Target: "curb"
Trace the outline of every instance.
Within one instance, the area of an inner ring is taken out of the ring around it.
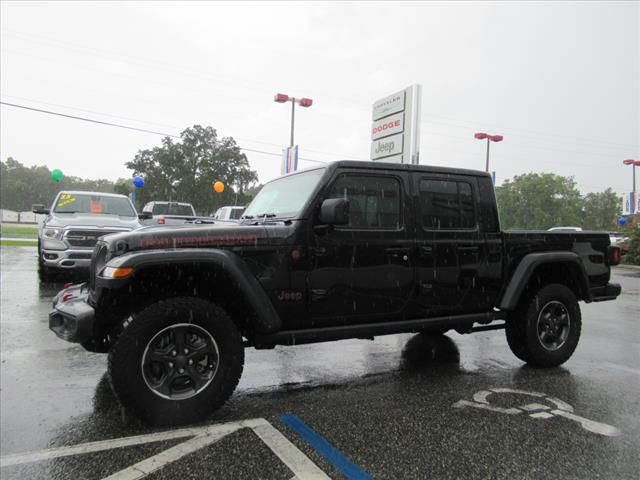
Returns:
[[[640,270],[640,265],[624,264],[620,264],[613,268],[625,268],[635,270]]]

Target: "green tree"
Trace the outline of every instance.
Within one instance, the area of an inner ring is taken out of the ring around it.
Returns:
[[[84,190],[114,193],[114,183],[104,179],[91,180],[70,176],[65,176],[61,182],[54,182],[51,177],[51,171],[45,166],[27,167],[9,156],[5,162],[0,162],[0,208],[18,211],[29,211],[33,203],[42,203],[49,207],[59,190]]]
[[[531,173],[513,177],[496,188],[496,193],[502,229],[540,229],[544,230],[556,226],[576,226],[581,224],[581,196],[575,185],[573,178],[560,176],[550,173]]]
[[[246,157],[240,150],[234,139],[230,137],[218,138],[215,128],[196,125],[183,131],[178,142],[166,136],[162,141],[162,146],[140,151],[132,161],[126,163],[127,168],[133,170],[133,175],[142,175],[145,179],[145,185],[138,194],[138,206],[153,200],[167,200],[188,202],[194,205],[198,213],[205,215],[213,212],[222,205],[245,204],[248,199],[245,193],[257,180],[257,173],[250,168]],[[212,185],[216,181],[222,181],[225,186],[224,192],[219,194],[214,192]]]
[[[587,194],[583,200],[583,219],[582,226],[587,229],[594,230],[616,230],[617,218],[621,212],[620,200],[617,194],[609,188],[603,192]]]
[[[113,189],[114,193],[128,196],[134,191],[134,187],[131,179],[118,178],[113,185]]]
[[[629,239],[629,249],[627,253],[624,257],[624,262],[630,264],[640,265],[640,224],[636,221],[635,225],[628,229]]]

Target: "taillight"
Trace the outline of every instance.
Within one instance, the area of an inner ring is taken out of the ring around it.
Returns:
[[[609,246],[608,254],[609,260],[609,265],[616,266],[614,265],[619,265],[621,260],[621,251],[620,247],[616,246]]]
[[[158,224],[165,224],[165,218],[163,217],[159,217],[157,221]]]

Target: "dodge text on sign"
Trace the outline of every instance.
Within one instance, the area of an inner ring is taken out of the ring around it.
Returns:
[[[400,113],[387,117],[372,123],[372,140],[375,140],[379,138],[404,132],[404,113],[400,111]]]

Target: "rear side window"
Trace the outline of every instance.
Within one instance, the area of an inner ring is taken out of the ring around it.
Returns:
[[[342,174],[334,183],[327,198],[343,198],[349,201],[349,223],[345,228],[374,229],[399,229],[401,225],[400,183],[395,177],[369,176],[354,174]]]
[[[171,215],[192,216],[193,214],[192,208],[188,205],[173,204],[163,203],[156,203],[153,207],[152,213],[155,215]]]
[[[476,227],[475,211],[471,185],[466,182],[435,179],[422,179],[419,184],[420,208],[422,226],[427,229],[472,229]]]

